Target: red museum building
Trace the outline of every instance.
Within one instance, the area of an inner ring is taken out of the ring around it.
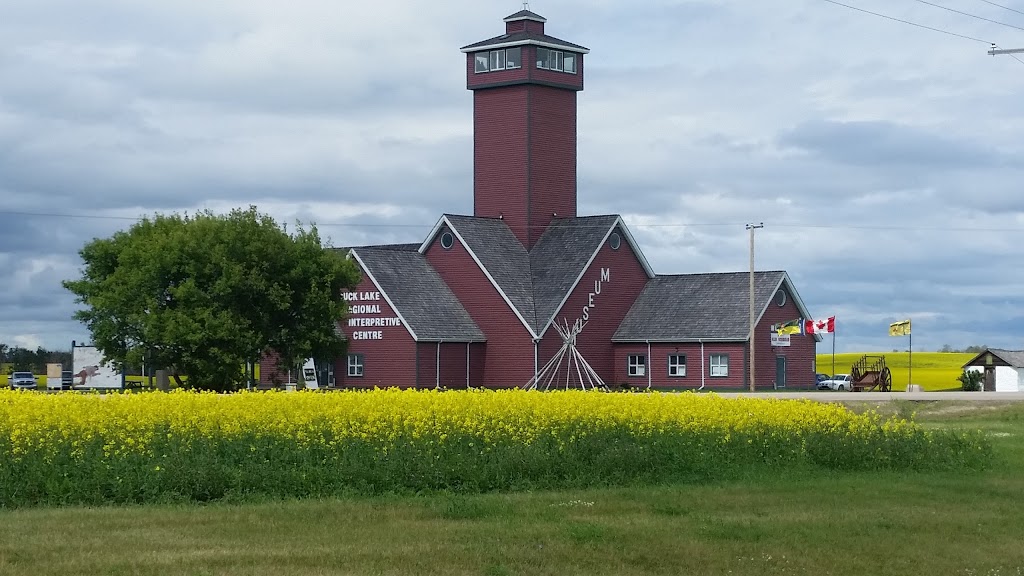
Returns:
[[[362,281],[347,295],[352,310],[340,326],[348,341],[348,356],[319,366],[321,386],[348,388],[394,387],[524,387],[564,344],[553,324],[587,322],[575,341],[577,349],[609,387],[625,384],[656,389],[749,388],[749,273],[656,275],[619,215],[577,216],[577,92],[582,91],[586,48],[545,34],[545,18],[525,9],[505,18],[505,34],[466,46],[467,87],[474,93],[474,215],[443,215],[421,244],[369,246],[345,249],[363,271]],[[815,336],[793,335],[789,347],[772,347],[771,324],[810,316],[785,271],[755,273],[756,346],[754,358],[758,388],[815,388]],[[268,384],[276,372],[269,357],[261,368],[263,384]]]

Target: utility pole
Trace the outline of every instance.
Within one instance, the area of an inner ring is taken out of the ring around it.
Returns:
[[[994,44],[992,44],[988,54],[993,56],[998,55],[1007,55],[1020,53],[1024,53],[1024,48],[1012,49],[1000,49]]]
[[[754,253],[754,233],[755,229],[764,228],[763,222],[756,224],[747,224],[746,228],[749,232],[749,251],[750,263],[749,286],[749,321],[750,335],[749,348],[750,378],[749,387],[751,392],[755,392],[755,311],[754,280],[755,276]]]

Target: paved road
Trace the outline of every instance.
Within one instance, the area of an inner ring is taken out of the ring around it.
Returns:
[[[745,398],[808,399],[825,402],[882,402],[894,400],[925,401],[951,400],[956,401],[991,402],[1017,402],[1024,401],[1024,392],[889,392],[846,392],[824,391],[798,392],[721,393],[717,395],[728,398]]]

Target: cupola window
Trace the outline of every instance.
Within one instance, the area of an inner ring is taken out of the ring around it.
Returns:
[[[537,49],[537,68],[557,71],[574,74],[576,73],[576,54],[539,47]]]
[[[514,47],[501,50],[494,50],[475,53],[475,72],[478,73],[521,68],[522,64],[522,47]]]

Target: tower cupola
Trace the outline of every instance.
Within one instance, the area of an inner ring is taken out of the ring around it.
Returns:
[[[527,249],[531,248],[554,217],[576,217],[577,199],[577,92],[583,90],[583,55],[589,53],[588,48],[547,35],[545,31],[546,18],[527,10],[523,10],[504,18],[506,33],[462,48],[467,57],[467,89],[474,91],[474,216],[502,218]]]

